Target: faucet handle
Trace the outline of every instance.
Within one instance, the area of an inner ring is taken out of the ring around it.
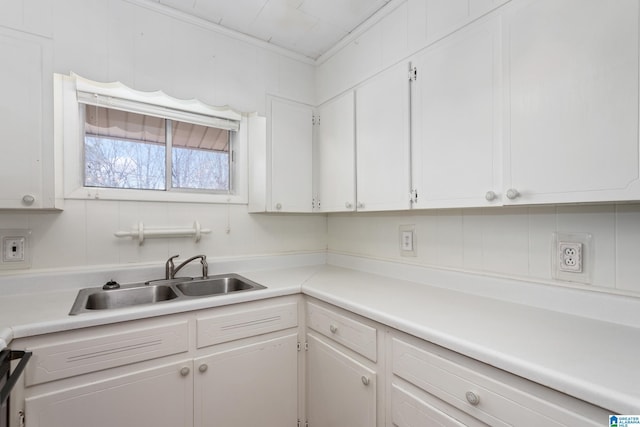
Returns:
[[[173,256],[172,256],[166,261],[165,266],[165,279],[168,280],[173,278],[174,272],[174,268],[175,266],[173,261],[174,259],[179,257],[180,255],[178,254]]]
[[[206,255],[201,255],[202,274],[202,275],[204,278],[208,277],[208,264],[206,260]]]

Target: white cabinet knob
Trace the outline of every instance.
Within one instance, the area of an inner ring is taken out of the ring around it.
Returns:
[[[187,377],[185,376],[189,375],[190,371],[189,367],[183,367],[180,371],[180,375],[184,377]]]
[[[493,191],[487,191],[485,195],[485,199],[488,201],[492,201],[496,199],[497,197],[496,193]]]
[[[471,391],[467,391],[465,395],[467,402],[473,406],[477,406],[479,404],[480,400],[479,396],[473,392]]]
[[[199,372],[202,373],[206,372],[208,370],[208,366],[207,364],[203,364],[199,366]]]
[[[33,195],[27,194],[22,197],[22,201],[24,205],[30,206],[35,202],[35,198]]]
[[[353,205],[351,204],[353,203],[347,202],[346,201],[345,206],[347,209],[351,209]]]
[[[512,189],[507,190],[506,195],[508,199],[513,200],[519,197],[520,195],[520,194],[516,189],[510,188]]]
[[[364,376],[362,376],[361,379],[362,383],[366,386],[368,386],[370,383],[370,379],[368,377]]]
[[[333,325],[330,325],[330,326],[329,330],[330,328],[331,333],[337,333],[338,329],[337,326]]]
[[[278,210],[281,210],[282,208],[282,204],[280,203],[276,203],[275,207],[277,211]]]

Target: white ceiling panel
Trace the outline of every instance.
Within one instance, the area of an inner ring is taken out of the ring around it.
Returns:
[[[304,13],[297,8],[290,7],[291,0],[269,0],[252,25],[250,30],[264,40],[269,41],[289,49],[295,50],[291,48],[307,33],[311,32],[318,23],[318,19]]]
[[[166,6],[270,43],[314,59],[319,57],[370,17],[387,4],[391,0],[154,0]]]
[[[328,23],[349,33],[364,21],[385,5],[390,0],[305,0],[299,9],[308,14],[316,17],[323,22]]]

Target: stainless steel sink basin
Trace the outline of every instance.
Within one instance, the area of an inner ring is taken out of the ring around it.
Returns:
[[[176,284],[176,288],[186,296],[196,297],[219,295],[242,291],[258,289],[265,289],[263,286],[237,275],[227,275],[219,277],[213,277]]]
[[[69,315],[74,315],[83,313],[160,303],[170,303],[175,301],[224,295],[252,290],[265,289],[265,287],[236,274],[228,274],[201,278],[179,278],[168,280],[149,281],[145,283],[140,283],[125,285],[115,289],[105,289],[101,287],[80,289]]]
[[[157,285],[155,286],[149,286],[129,288],[124,288],[98,292],[88,295],[85,308],[89,310],[98,310],[118,308],[130,306],[160,302],[174,299],[178,297],[176,293],[170,286],[164,285]]]

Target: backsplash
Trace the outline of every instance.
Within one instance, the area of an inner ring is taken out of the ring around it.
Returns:
[[[0,213],[0,229],[31,229],[32,270],[140,263],[163,262],[171,255],[179,254],[184,257],[202,253],[212,257],[227,257],[321,251],[326,250],[326,217],[315,215],[249,215],[245,205],[219,205],[142,202],[88,201],[66,200],[64,211],[57,213],[38,212]],[[189,237],[146,239],[142,245],[130,238],[117,238],[113,234],[120,229],[128,230],[142,220],[147,227],[190,227],[196,219],[203,228],[210,228],[213,232],[203,235],[199,244]]]
[[[377,214],[335,214],[328,217],[328,243],[330,251],[428,266],[546,281],[552,281],[552,232],[584,232],[593,234],[592,284],[587,287],[640,295],[640,265],[637,260],[640,253],[640,204],[616,205],[513,207],[488,209],[440,210]],[[415,224],[417,239],[417,257],[400,257],[398,226],[405,224]]]

